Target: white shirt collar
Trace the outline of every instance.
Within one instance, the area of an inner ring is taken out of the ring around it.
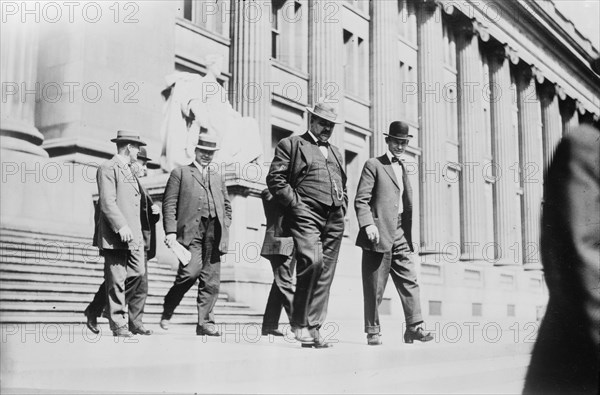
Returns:
[[[392,162],[393,164],[392,159],[393,157],[394,159],[394,155],[388,150],[387,152],[386,150],[386,154],[391,164]],[[401,159],[397,159],[400,161],[401,161]]]
[[[308,131],[308,132],[311,137],[316,144],[318,141],[317,137],[309,130]]]
[[[128,157],[120,154],[116,154],[117,159],[124,165],[127,166],[129,166],[131,163]]]

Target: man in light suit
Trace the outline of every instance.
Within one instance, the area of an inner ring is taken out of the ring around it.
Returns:
[[[306,108],[309,112],[309,130],[304,135],[287,137],[281,140],[275,149],[275,155],[266,179],[269,190],[279,204],[284,207],[284,236],[293,236],[296,259],[296,288],[293,305],[292,326],[296,328],[296,338],[304,347],[325,348],[331,347],[331,343],[324,341],[319,331],[326,317],[330,290],[337,262],[344,229],[344,218],[347,208],[346,176],[341,154],[337,148],[329,143],[335,124],[339,123],[335,107],[323,101],[318,101],[313,108]]]
[[[129,329],[133,334],[148,335],[152,335],[152,330],[145,328],[143,324],[143,312],[148,292],[148,261],[154,257],[156,252],[156,229],[155,225],[158,221],[160,217],[160,208],[153,203],[152,199],[145,189],[140,185],[141,191],[143,195],[141,209],[142,232],[144,238],[145,270],[139,285],[137,289],[133,289],[127,280],[125,285],[126,303],[140,306],[134,307],[134,311],[139,312],[138,316],[129,315],[128,319],[129,323]],[[103,281],[93,299],[84,312],[87,319],[86,325],[93,333],[97,334],[100,332],[97,324],[97,319],[101,314],[107,303],[106,296],[106,285]],[[131,166],[138,179],[147,176],[147,162],[151,160],[147,155],[146,148],[141,146],[137,156],[137,163]],[[98,205],[96,203],[95,222],[96,223],[94,241],[97,236],[99,213]],[[136,295],[131,293],[136,290]]]
[[[525,383],[524,394],[598,394],[600,363],[600,131],[588,125],[583,125],[564,137],[555,151],[554,158],[545,176],[544,183],[544,198],[541,234],[541,257],[549,293],[549,300],[545,315],[538,333]]]
[[[127,282],[132,294],[136,294],[145,272],[144,257],[144,242],[142,230],[141,209],[142,203],[145,199],[144,193],[135,174],[129,166],[137,160],[139,148],[145,144],[134,132],[118,131],[117,138],[110,140],[116,144],[118,153],[111,159],[101,164],[97,171],[99,217],[94,245],[98,247],[105,258],[104,275],[106,287],[107,303],[110,327],[114,336],[129,337],[133,335],[129,330],[125,315],[126,302],[125,291]],[[128,307],[129,317],[140,317],[142,305],[130,303]]]
[[[403,164],[400,158],[412,137],[409,133],[409,126],[402,122],[396,121],[390,124],[389,133],[384,133],[389,151],[379,157],[370,159],[365,163],[359,183],[355,200],[355,208],[360,230],[355,244],[363,249],[362,264],[362,275],[364,299],[364,328],[369,345],[381,345],[379,316],[378,311],[389,275],[391,275],[401,300],[407,326],[404,336],[405,343],[411,343],[415,340],[426,342],[433,339],[430,333],[424,332],[421,326],[422,320],[420,301],[420,292],[416,276],[415,266],[408,253],[413,252],[412,241],[412,190]]]
[[[279,237],[275,235],[281,233],[282,218],[282,209],[272,196],[268,189],[264,189],[261,194],[266,221],[266,231],[261,251],[261,255],[270,261],[272,267],[274,278],[265,309],[262,326],[262,335],[285,336],[278,328],[282,307],[287,314],[290,324],[292,320],[293,299],[294,295],[293,274],[295,266],[294,246],[292,237]]]
[[[175,282],[165,297],[160,325],[166,331],[174,311],[187,291],[199,280],[197,302],[198,314],[197,335],[221,336],[215,325],[213,310],[219,294],[220,280],[221,255],[226,253],[228,248],[228,233],[232,218],[232,211],[224,179],[215,163],[211,164],[215,151],[218,150],[216,136],[206,133],[201,133],[195,150],[196,158],[191,164],[174,169],[171,173],[165,189],[163,201],[163,222],[166,236],[165,243],[171,248],[176,240],[191,252],[191,261],[185,266],[180,262]]]

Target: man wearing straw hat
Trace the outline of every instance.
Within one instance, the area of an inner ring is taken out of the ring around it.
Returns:
[[[139,308],[134,306],[134,311],[138,312],[138,316],[129,315],[128,319],[129,323],[129,329],[133,334],[150,335],[153,333],[151,329],[146,329],[143,324],[142,316],[148,292],[148,260],[152,259],[156,254],[156,222],[158,222],[160,215],[160,209],[152,200],[150,196],[140,183],[141,190],[145,198],[142,199],[141,211],[142,231],[144,239],[145,259],[145,271],[135,295],[131,294],[133,290],[127,280],[125,286],[126,298],[128,305],[139,304]],[[84,313],[87,318],[86,325],[93,333],[98,334],[100,331],[97,325],[97,319],[102,313],[106,305],[106,285],[103,281],[92,301],[85,310]],[[147,155],[146,147],[141,146],[137,156],[137,163],[131,165],[131,167],[139,179],[147,175],[147,162],[151,160]],[[99,214],[98,205],[96,205],[95,220],[97,233]]]
[[[173,313],[187,291],[199,280],[197,301],[198,319],[196,335],[220,336],[215,323],[213,312],[218,296],[220,284],[221,255],[226,253],[228,248],[228,234],[232,216],[231,206],[224,180],[215,165],[211,163],[215,153],[218,149],[216,135],[201,132],[195,150],[195,159],[191,164],[174,169],[171,173],[165,189],[163,201],[163,222],[166,236],[165,243],[172,248],[177,241],[191,252],[191,261],[186,265],[180,263],[174,284],[165,297],[160,325],[166,331]]]
[[[120,130],[112,141],[117,145],[117,154],[99,166],[97,173],[99,215],[94,244],[98,247],[105,258],[104,275],[106,287],[107,303],[110,327],[114,336],[129,337],[133,335],[128,328],[128,323],[125,317],[126,307],[125,285],[126,281],[132,294],[136,294],[145,273],[144,254],[144,240],[142,231],[141,208],[145,195],[131,166],[136,161],[140,147],[146,145],[136,133]],[[138,303],[129,303],[128,308],[129,317],[139,317],[143,306]]]
[[[290,234],[294,240],[296,259],[296,289],[293,303],[292,326],[296,331],[296,338],[304,347],[329,348],[332,344],[324,341],[319,331],[326,317],[329,294],[337,262],[344,229],[344,218],[347,208],[346,177],[343,167],[343,161],[339,150],[328,142],[332,134],[335,124],[339,123],[335,108],[330,104],[320,100],[311,108],[307,108],[309,114],[309,131],[299,136],[293,136],[282,139],[276,147],[274,158],[267,176],[267,185],[274,198],[284,209],[285,231],[281,232],[283,236]]]
[[[416,340],[424,342],[432,340],[432,335],[421,328],[422,319],[420,301],[420,292],[414,264],[409,255],[412,250],[412,190],[401,157],[411,137],[408,125],[398,120],[390,124],[389,133],[385,133],[388,151],[379,157],[370,159],[365,163],[360,179],[355,200],[355,208],[360,228],[356,244],[363,249],[362,264],[362,275],[364,299],[364,329],[367,334],[367,345],[381,345],[379,316],[378,311],[389,275],[391,274],[403,307],[407,328],[404,335],[405,343],[412,343]]]

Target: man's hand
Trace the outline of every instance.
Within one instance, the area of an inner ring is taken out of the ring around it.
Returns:
[[[369,240],[375,244],[379,244],[379,233],[378,229],[374,224],[366,226],[365,231],[367,236]]]
[[[176,241],[176,234],[174,233],[169,233],[171,234],[167,234],[165,239],[165,243],[169,248],[173,248],[172,247]]]
[[[156,215],[159,214],[160,214],[160,208],[155,204],[154,203],[151,207],[152,214]]]
[[[129,226],[125,226],[118,230],[118,232],[119,234],[122,242],[129,242],[133,240],[133,235],[132,231]]]

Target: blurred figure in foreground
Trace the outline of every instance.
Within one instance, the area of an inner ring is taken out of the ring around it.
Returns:
[[[524,394],[597,394],[599,390],[600,350],[600,131],[588,125],[583,125],[565,137],[557,147],[553,161],[545,177],[541,238],[541,253],[549,294],[549,301],[544,319],[540,328],[525,383]]]

